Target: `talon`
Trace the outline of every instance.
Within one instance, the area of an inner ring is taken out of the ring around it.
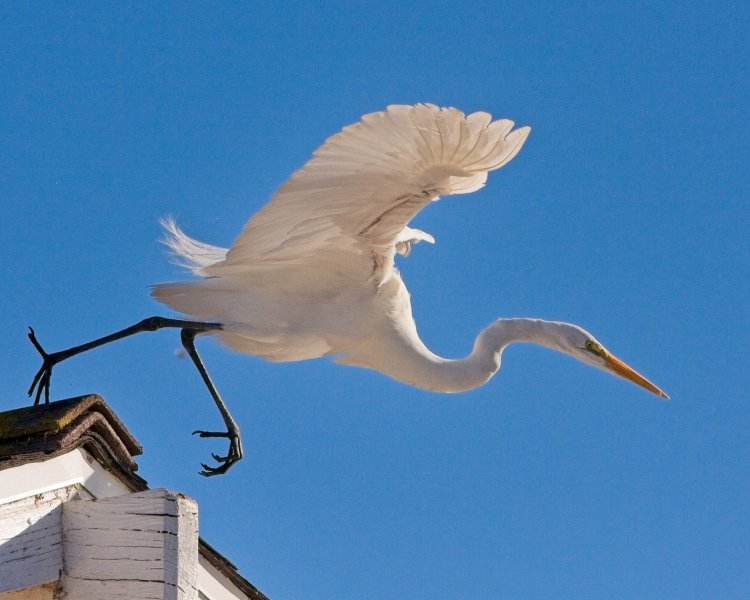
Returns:
[[[49,356],[44,350],[41,345],[38,341],[36,337],[35,332],[33,328],[29,326],[29,333],[27,334],[29,339],[43,358],[47,358]]]
[[[204,470],[199,472],[199,474],[205,477],[208,477],[223,474],[227,471],[230,465],[222,465],[219,467],[212,467],[202,463],[201,467],[202,466]]]
[[[40,403],[42,393],[44,393],[45,399],[45,403],[49,403],[49,394],[51,383],[51,379],[52,369],[59,360],[54,357],[57,355],[51,355],[45,352],[45,351],[37,339],[33,328],[29,327],[28,337],[43,360],[42,366],[36,374],[28,391],[29,398],[36,391],[34,402],[34,407]]]
[[[228,432],[219,432],[199,430],[192,431],[193,435],[197,434],[201,437],[231,437]]]
[[[241,440],[238,433],[230,432],[209,432],[197,429],[194,433],[204,437],[225,437],[230,439],[228,454],[225,456],[221,456],[214,453],[211,454],[212,458],[220,465],[216,466],[210,466],[205,463],[201,463],[203,470],[198,473],[201,475],[207,477],[224,474],[236,463],[242,458],[242,451]]]
[[[216,468],[203,465],[206,469],[204,471],[200,471],[199,474],[205,477],[209,477],[224,474],[228,469],[232,465],[224,465]]]

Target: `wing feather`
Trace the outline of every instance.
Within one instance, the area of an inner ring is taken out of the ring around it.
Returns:
[[[433,239],[422,231],[417,240],[408,224],[415,214],[440,195],[468,193],[484,186],[488,172],[504,165],[519,151],[529,133],[527,126],[512,131],[513,122],[505,119],[492,122],[490,114],[479,112],[465,116],[460,110],[429,105],[403,106],[397,105],[368,115],[329,138],[313,155],[309,162],[296,172],[279,189],[268,204],[250,219],[224,259],[211,266],[202,266],[202,272],[211,275],[284,263],[304,265],[342,262],[342,253],[355,257],[376,254],[380,264],[391,265],[396,249],[407,254],[409,242]]]

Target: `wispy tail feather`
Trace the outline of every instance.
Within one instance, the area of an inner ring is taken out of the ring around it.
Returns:
[[[194,239],[185,234],[176,224],[172,216],[168,216],[159,220],[165,230],[165,234],[161,241],[169,248],[175,264],[185,268],[198,276],[207,276],[205,269],[224,260],[226,256],[228,249],[204,243]]]

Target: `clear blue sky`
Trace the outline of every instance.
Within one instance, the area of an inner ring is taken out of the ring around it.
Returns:
[[[419,329],[430,348],[446,356],[466,355],[478,330],[499,316],[535,316],[578,323],[672,395],[671,403],[540,347],[515,346],[506,351],[502,372],[480,390],[450,397],[414,390],[367,371],[320,361],[280,365],[230,353],[208,339],[198,344],[245,437],[246,459],[223,478],[201,479],[198,464],[223,444],[190,437],[192,429],[218,427],[219,418],[190,362],[179,358],[177,331],[146,334],[72,360],[55,369],[53,398],[96,392],[105,397],[145,448],[140,471],[152,486],[181,490],[200,501],[202,534],[274,600],[407,598],[536,599],[740,599],[750,591],[750,481],[748,147],[750,136],[750,10],[747,3],[382,3],[64,3],[7,2],[0,5],[0,158],[2,317],[0,397],[5,408],[21,406],[39,360],[24,334],[31,324],[50,352],[85,341],[165,310],[149,298],[147,285],[183,276],[164,256],[157,219],[171,212],[192,236],[228,246],[245,222],[325,138],[362,115],[394,103],[431,102],[511,118],[534,129],[521,153],[477,194],[445,199],[420,215],[416,225],[436,235],[437,246],[420,246],[399,266],[410,288]]]

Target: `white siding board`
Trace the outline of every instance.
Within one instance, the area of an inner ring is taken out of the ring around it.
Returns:
[[[43,493],[9,503],[0,505],[0,593],[36,585],[57,580],[63,567],[63,553],[61,519],[63,502],[80,495],[81,489],[75,486]]]
[[[65,566],[64,588],[70,597],[85,600],[98,597],[119,598],[158,598],[168,600],[184,600],[197,598],[198,528],[196,503],[183,495],[165,490],[151,490],[146,492],[105,499],[71,502],[64,506],[63,516]]]
[[[199,557],[199,586],[201,594],[200,598],[207,600],[246,600],[247,596],[240,590],[225,576],[218,571],[209,563],[203,557]]]

